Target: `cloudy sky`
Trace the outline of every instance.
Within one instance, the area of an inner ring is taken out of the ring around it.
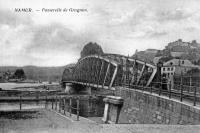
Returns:
[[[143,50],[150,48],[163,49],[166,44],[181,38],[185,41],[189,41],[196,40],[200,42],[200,0],[5,0],[0,0],[0,65],[13,65],[22,66],[26,65],[49,66],[60,66],[77,61],[80,56],[80,51],[87,42],[96,42],[102,46],[104,52],[113,53],[117,53],[125,55],[133,55],[136,49]],[[87,12],[82,12],[78,13],[74,12],[43,12],[42,8],[49,9],[65,8],[82,9],[87,9]],[[33,11],[29,13],[19,12],[15,12],[15,8],[32,8]]]

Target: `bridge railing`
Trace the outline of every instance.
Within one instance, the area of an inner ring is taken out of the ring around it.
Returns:
[[[102,116],[103,112],[103,110],[104,109],[100,108],[104,106],[104,103],[99,102],[99,100],[91,96],[85,97],[86,96],[76,95],[69,95],[65,93],[58,93],[50,103],[49,101],[49,106],[47,106],[47,109],[52,109],[59,112],[60,113],[66,116],[72,117],[72,119],[76,118],[77,122],[79,120],[79,116],[91,117],[92,116]],[[96,106],[96,105],[98,105],[98,111]]]
[[[69,117],[72,117],[72,114],[75,110],[76,114],[76,118],[78,122],[79,121],[80,111],[80,100],[79,96],[69,96],[65,94],[58,94],[53,98],[55,99],[51,100],[51,109],[52,109],[59,112],[59,113],[63,113],[63,115],[66,115],[67,111],[69,113]],[[48,109],[48,105],[46,108]]]
[[[176,99],[182,102],[185,101],[183,102],[193,103],[194,106],[198,105],[196,104],[200,105],[200,87],[198,86],[190,86],[183,85],[183,82],[178,84],[170,82],[165,82],[161,81],[163,82],[153,82],[148,86],[140,85],[126,84],[125,87],[129,86],[128,89],[133,89],[140,90],[146,92],[157,94],[160,96],[167,96],[167,97]],[[188,86],[190,89],[188,92]],[[175,86],[176,88],[172,87]]]

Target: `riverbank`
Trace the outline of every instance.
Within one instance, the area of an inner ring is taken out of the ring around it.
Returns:
[[[32,84],[28,83],[0,83],[0,89],[1,87],[0,94],[0,101],[19,101],[20,97],[20,96],[24,99],[28,99],[28,100],[40,98],[45,99],[46,97],[44,96],[48,96],[47,98],[49,99],[49,96],[51,96],[56,94],[57,93],[62,91],[61,85],[57,84],[40,84],[36,83]]]
[[[63,115],[53,110],[37,109],[32,109],[30,110],[16,111],[12,111],[0,112],[0,133],[67,133],[103,133],[138,133],[191,133],[199,133],[200,131],[200,126],[198,125],[171,125],[151,124],[98,124],[92,121],[82,117],[80,117],[80,121],[76,121],[76,116],[72,114],[72,118],[67,115]]]
[[[31,86],[33,88],[46,85],[47,86],[55,86],[60,84],[58,83],[51,83],[53,84],[45,83],[16,83],[10,82],[8,83],[0,83],[0,88],[2,88],[2,90],[11,90],[16,89],[20,90],[18,89],[23,88],[24,91],[27,87],[30,91]]]

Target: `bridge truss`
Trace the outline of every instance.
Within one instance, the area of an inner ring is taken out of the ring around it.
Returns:
[[[153,79],[157,71],[157,70],[156,66],[146,62],[131,58],[125,56],[121,56],[112,54],[109,54],[100,56],[96,55],[91,55],[80,59],[72,70],[66,69],[65,70],[63,74],[62,81],[64,83],[73,83],[92,86],[98,88],[113,89],[113,91],[116,86],[130,85],[134,85],[149,86]]]

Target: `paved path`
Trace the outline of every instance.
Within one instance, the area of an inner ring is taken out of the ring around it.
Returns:
[[[92,121],[81,117],[80,121],[76,121],[76,118],[74,114],[71,118],[68,117],[51,110],[39,109],[41,110],[35,109],[37,110],[8,111],[1,111],[0,114],[0,133],[67,133],[72,133],[70,132],[76,133],[80,133],[84,132],[89,133],[99,133],[101,127],[99,125]]]
[[[0,133],[200,133],[200,126],[191,125],[185,126],[187,125],[146,125],[138,124],[140,125],[134,124],[98,124],[92,121],[82,117],[80,117],[80,121],[76,121],[76,116],[72,114],[72,117],[69,117],[69,114],[63,115],[55,111],[51,110],[39,109],[41,110],[32,110],[13,112],[0,112]],[[16,112],[18,117],[13,118],[15,117],[11,115],[15,114]]]

